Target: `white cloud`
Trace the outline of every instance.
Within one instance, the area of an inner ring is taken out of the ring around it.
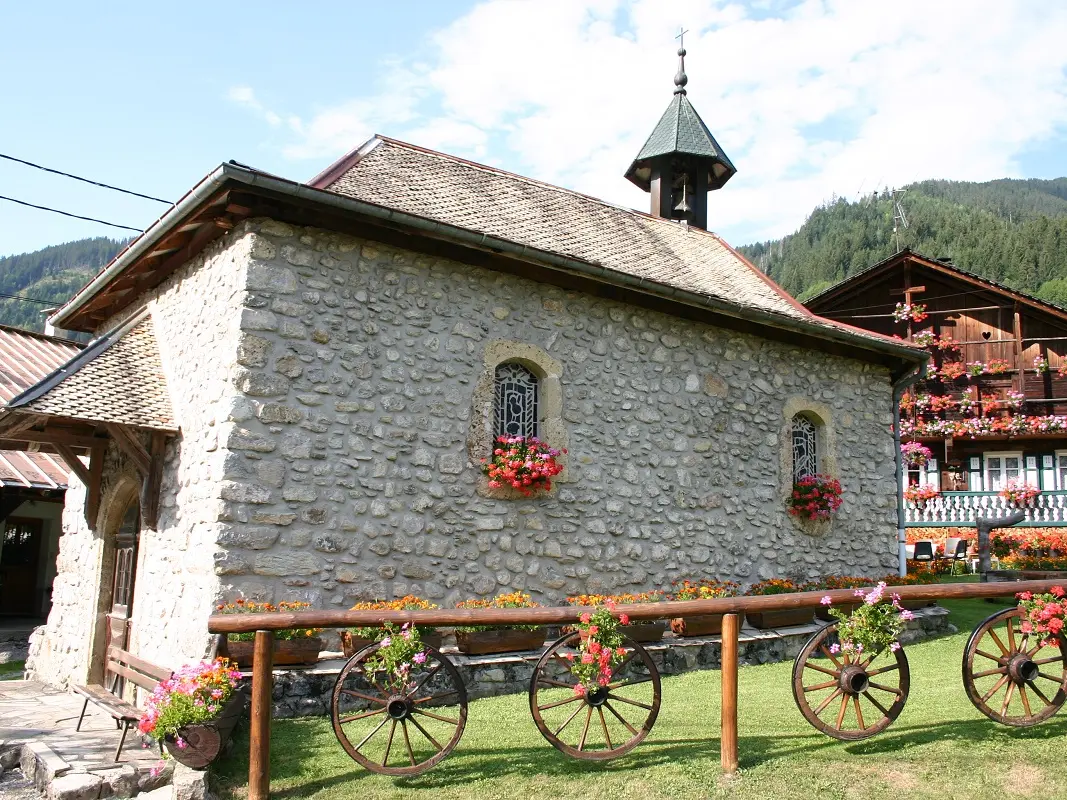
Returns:
[[[399,90],[343,99],[304,118],[265,109],[250,87],[233,87],[230,99],[290,131],[284,154],[294,159],[338,157],[377,131],[491,163],[626,205],[645,209],[648,198],[620,177],[670,100],[676,61],[671,38],[685,21],[689,96],[740,172],[711,199],[711,226],[742,242],[792,231],[814,205],[832,196],[933,177],[979,180],[1017,174],[1020,153],[1067,127],[1067,47],[1067,6],[1018,0],[826,0],[748,4],[701,0],[487,0],[435,34],[419,68],[402,71]],[[392,87],[398,86],[396,64],[387,66]]]

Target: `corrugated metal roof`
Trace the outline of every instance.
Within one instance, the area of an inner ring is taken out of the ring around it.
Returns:
[[[60,459],[46,453],[17,451],[0,451],[0,487],[44,489],[68,489],[69,472]]]
[[[7,326],[0,325],[0,403],[5,403],[24,391],[80,352],[82,346],[69,341]]]

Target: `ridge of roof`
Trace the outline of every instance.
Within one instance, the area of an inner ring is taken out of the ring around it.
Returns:
[[[78,348],[84,348],[84,344],[66,338],[62,336],[48,334],[3,323],[0,323],[0,332],[6,333],[17,334],[38,339]]]

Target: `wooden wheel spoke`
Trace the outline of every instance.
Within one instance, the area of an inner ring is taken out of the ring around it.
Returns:
[[[1019,685],[1018,687],[1019,695],[1023,705],[1025,712],[1028,717],[1033,716],[1028,696],[1024,685]]]
[[[625,680],[610,684],[605,687],[609,690],[611,690],[648,683],[653,681],[650,677],[642,677],[632,680]]]
[[[984,651],[980,649],[976,649],[975,654],[996,662],[1001,664],[1003,660],[1003,656],[995,656]]]
[[[1006,674],[1001,677],[989,691],[982,697],[981,702],[986,704],[992,696],[1006,683],[1007,683],[1010,677]]]
[[[854,708],[860,730],[865,730],[866,726],[863,720],[859,697],[857,694],[852,696]]]
[[[821,714],[830,704],[835,698],[842,694],[842,691],[839,686],[833,693],[823,700],[823,702],[814,710],[814,714],[817,716]]]
[[[1046,706],[1050,706],[1054,704],[1037,686],[1034,681],[1028,681],[1027,684],[1036,695],[1044,702]]]
[[[397,724],[397,720],[393,718],[385,751],[381,764],[384,768],[386,766],[391,749]]]
[[[588,711],[579,743],[577,749],[580,751],[584,750],[591,721],[593,708],[592,706],[587,706]]]
[[[424,737],[428,739],[437,750],[439,752],[444,748],[417,720],[414,716],[410,716],[408,719],[412,724]]]
[[[1064,676],[1056,677],[1052,676],[1042,671],[1039,671],[1039,676],[1055,683],[1059,685],[1063,685],[1064,681]]]
[[[411,765],[415,767],[416,762],[413,750],[411,745],[406,723],[406,720],[401,720],[401,725],[406,746],[408,752]]]
[[[827,658],[840,670],[842,665],[834,656],[825,645],[820,645],[819,649],[823,654]]]
[[[990,636],[1000,649],[1003,656],[1007,656],[1010,655],[1010,651],[1005,646],[997,635],[994,629],[992,627],[987,630]]]
[[[541,676],[539,676],[538,681],[540,684],[567,689],[573,689],[574,684],[570,684],[560,681]]]
[[[804,687],[803,690],[806,693],[814,691],[817,691],[837,686],[839,682],[838,680],[831,680],[825,682]]]
[[[537,706],[539,712],[565,705],[582,700],[584,700],[584,697],[579,695],[574,695],[574,696],[561,700]]]
[[[459,719],[454,719],[436,714],[431,712],[420,709],[414,709],[414,713],[416,713],[442,722],[457,726],[459,725],[460,721]]]
[[[1016,652],[1017,649],[1015,640],[1014,621],[1014,617],[1008,617],[1006,623],[1008,644],[1011,652]]]
[[[1051,663],[1059,662],[1063,660],[1063,655],[1059,655],[1050,658],[1040,659],[1033,660],[1036,665],[1045,665]]]
[[[386,697],[374,697],[354,690],[342,688],[340,693],[359,698],[371,702],[385,706],[387,702]]]
[[[614,749],[610,736],[610,735],[603,711],[603,707],[598,707],[597,709],[602,729],[604,734],[608,749],[610,750]]]
[[[346,724],[361,719],[385,713],[387,709],[383,706],[382,708],[353,715],[341,718],[337,721],[341,724]]]
[[[637,651],[634,650],[629,652],[626,656],[617,666],[612,669],[609,680],[620,674],[633,659],[637,655]]]
[[[973,673],[971,677],[977,679],[990,676],[996,674],[1004,675],[1008,669],[1005,667],[999,667],[994,669]]]
[[[843,724],[847,709],[849,699],[848,695],[843,693],[842,699],[838,713],[835,727],[839,730],[843,729]]]
[[[431,695],[423,698],[417,699],[413,701],[415,705],[423,704],[435,700],[459,694],[459,690],[452,690],[435,695]]]
[[[899,696],[901,692],[900,688],[889,687],[869,680],[868,686],[872,688],[878,689],[885,692]]]
[[[893,663],[867,672],[868,677],[874,676],[888,672],[898,670],[898,664]]]
[[[575,719],[580,712],[583,706],[579,706],[553,733],[554,736],[558,737],[563,730]]]
[[[882,713],[884,717],[889,717],[889,711],[867,691],[863,692],[864,697]]]
[[[444,665],[444,662],[439,661],[435,667],[431,670],[419,681],[417,685],[406,694],[405,697],[409,698],[417,694],[428,681],[441,670]]]
[[[605,702],[605,706],[630,732],[634,736],[638,735],[638,731],[625,719],[607,702]]]
[[[643,703],[627,698],[609,693],[606,698],[619,702],[642,708],[649,711],[652,711],[652,706],[647,704]]]
[[[383,728],[390,718],[386,717],[369,733],[364,738],[354,749],[358,752],[369,740]]]
[[[1008,686],[1001,708],[1001,716],[1006,716],[1017,685],[1012,681]]]
[[[822,673],[836,677],[839,677],[840,673],[839,671],[831,670],[814,663],[809,660],[804,664],[805,668],[811,669]]]

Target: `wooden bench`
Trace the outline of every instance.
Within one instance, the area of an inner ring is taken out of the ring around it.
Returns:
[[[96,684],[73,687],[73,692],[86,698],[76,728],[79,731],[90,702],[107,712],[116,722],[116,726],[123,731],[113,760],[118,761],[129,729],[140,721],[142,711],[122,698],[119,694],[127,681],[149,692],[153,692],[159,683],[171,677],[172,671],[153,664],[117,647],[108,647],[105,674],[107,686]]]

